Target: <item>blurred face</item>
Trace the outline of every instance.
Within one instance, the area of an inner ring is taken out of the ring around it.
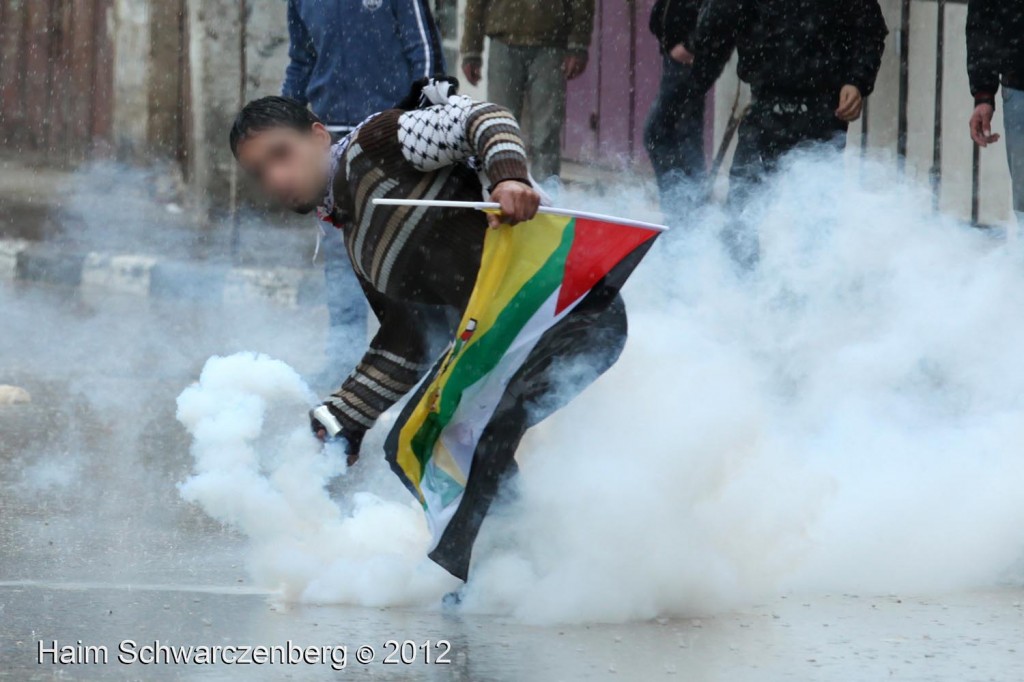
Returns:
[[[330,133],[320,124],[314,124],[308,133],[284,126],[254,132],[239,143],[237,149],[238,162],[245,172],[251,176],[271,198],[297,212],[308,213],[317,207],[325,193],[328,178],[329,158],[331,143]]]

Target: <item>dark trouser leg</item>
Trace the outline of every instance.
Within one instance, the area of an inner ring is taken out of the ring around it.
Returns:
[[[430,558],[459,579],[467,580],[473,544],[491,504],[498,493],[501,482],[515,472],[515,452],[526,429],[538,423],[565,404],[616,362],[625,342],[627,327],[624,303],[617,294],[609,304],[600,291],[594,291],[573,312],[544,334],[524,364],[510,382],[478,445],[462,501]]]
[[[753,119],[753,106],[741,123],[737,132],[737,146],[730,171],[730,185],[728,203],[733,213],[723,228],[721,236],[724,249],[741,268],[752,268],[759,261],[759,241],[757,232],[738,218],[739,209],[748,202],[768,171],[762,155],[762,129]]]
[[[761,97],[752,102],[738,132],[738,143],[730,174],[729,206],[736,212],[747,203],[767,176],[777,169],[780,159],[787,153],[799,147],[814,145],[828,146],[841,151],[845,146],[847,124],[833,116],[837,98],[828,95],[819,97]],[[759,240],[755,231],[734,217],[723,233],[722,238],[727,249],[737,262],[744,266],[753,266],[759,260]]]
[[[663,60],[662,73],[658,96],[649,113],[645,124],[644,141],[658,184],[663,211],[668,215],[687,210],[699,196],[706,171],[706,162],[704,152],[704,98],[688,96],[686,85],[691,68],[665,56]]]

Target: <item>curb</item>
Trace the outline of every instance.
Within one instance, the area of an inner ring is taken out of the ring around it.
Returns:
[[[86,296],[112,292],[153,298],[227,304],[262,301],[290,307],[322,305],[325,300],[323,275],[321,270],[289,267],[236,267],[212,263],[170,260],[147,255],[91,253],[70,253],[46,244],[17,239],[0,239],[0,281],[41,283],[78,290]]]

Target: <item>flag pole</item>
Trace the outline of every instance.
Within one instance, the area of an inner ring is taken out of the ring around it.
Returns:
[[[445,208],[461,208],[485,211],[493,211],[501,208],[497,202],[440,200],[400,199],[374,198],[373,205]],[[619,224],[626,226],[647,229],[662,232],[669,231],[667,226],[654,223],[616,217],[603,214],[544,206],[540,206],[538,213],[559,216],[588,219]]]

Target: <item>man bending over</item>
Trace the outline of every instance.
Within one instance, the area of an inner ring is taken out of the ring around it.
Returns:
[[[475,284],[487,227],[533,219],[542,200],[529,182],[525,149],[516,120],[503,108],[450,93],[455,87],[444,80],[418,84],[401,108],[375,114],[335,145],[323,124],[297,101],[271,96],[248,103],[239,114],[229,136],[237,160],[271,197],[297,211],[318,210],[343,229],[345,245],[360,284],[381,325],[360,363],[339,389],[311,413],[313,430],[319,437],[344,439],[350,463],[356,462],[364,435],[380,415],[415,387],[437,358],[431,349],[428,310],[441,306],[460,319]],[[625,309],[617,290],[599,283],[573,311],[546,332],[510,383],[476,451],[462,502],[430,557],[459,579],[467,580],[473,541],[502,480],[515,473],[514,455],[525,430],[547,416],[583,387],[577,379],[568,387],[559,382],[557,368],[584,362],[591,380],[614,364],[626,338]],[[374,198],[480,201],[485,191],[502,209],[498,215],[468,209],[373,205]]]

